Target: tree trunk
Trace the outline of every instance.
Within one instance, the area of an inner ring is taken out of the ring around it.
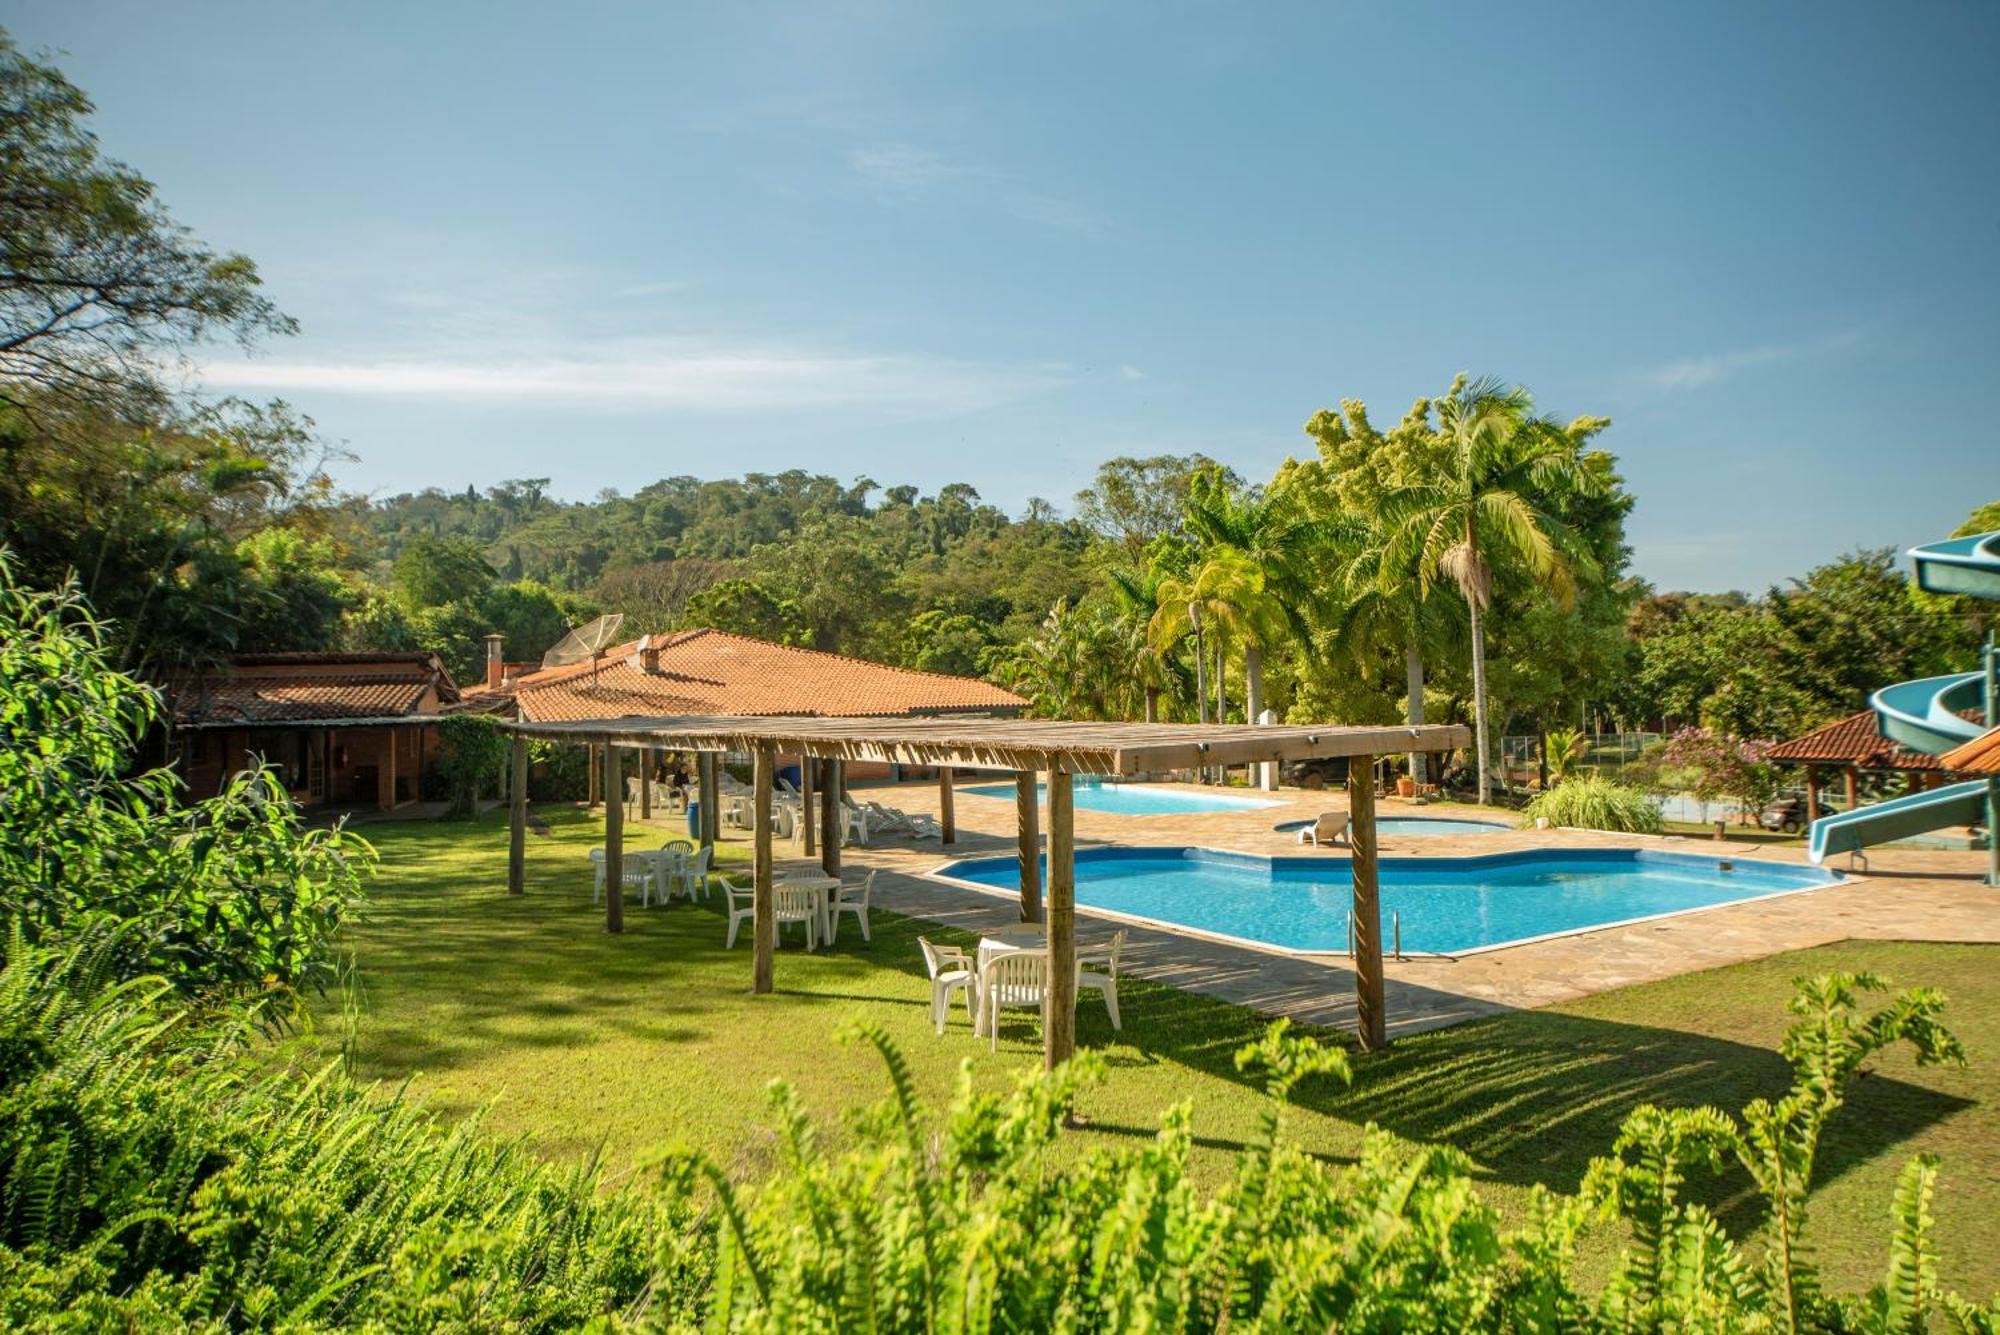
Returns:
[[[1406,723],[1412,727],[1422,726],[1425,720],[1424,686],[1425,674],[1421,656],[1414,642],[1405,645],[1406,686],[1408,700],[1406,706]],[[1412,780],[1419,784],[1427,783],[1427,768],[1425,754],[1413,751],[1408,757],[1409,770]]]
[[[1477,777],[1477,800],[1480,805],[1490,804],[1489,744],[1488,739],[1485,660],[1483,637],[1483,614],[1477,598],[1469,599],[1472,653]]]
[[[1255,725],[1259,722],[1263,707],[1262,658],[1261,646],[1246,641],[1244,653],[1245,671],[1245,697],[1246,723]],[[1267,780],[1268,762],[1256,762],[1249,767],[1250,785],[1255,788],[1269,787]]]
[[[1190,603],[1189,610],[1194,630],[1196,649],[1195,653],[1197,676],[1197,723],[1207,722],[1206,707],[1205,651],[1198,605]],[[1208,775],[1206,766],[1196,766],[1196,782],[1207,782]]]
[[[1226,720],[1226,682],[1225,678],[1226,646],[1222,635],[1218,634],[1216,645],[1217,657],[1215,665],[1215,720],[1219,725]],[[1228,779],[1228,767],[1224,765],[1215,768],[1215,782],[1219,785],[1226,784]]]
[[[1158,722],[1158,705],[1160,693],[1158,688],[1148,686],[1144,688],[1144,720],[1148,723]]]

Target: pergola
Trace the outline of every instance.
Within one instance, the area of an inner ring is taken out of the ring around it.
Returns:
[[[772,797],[776,757],[783,751],[818,767],[822,867],[839,875],[842,766],[848,760],[1015,770],[1022,919],[1045,922],[1050,956],[1044,1055],[1053,1067],[1073,1052],[1075,995],[1073,775],[1129,776],[1198,767],[1336,757],[1348,758],[1358,1032],[1364,1050],[1386,1047],[1372,763],[1376,755],[1450,750],[1470,744],[1470,730],[1460,725],[1349,727],[1103,723],[964,717],[878,717],[636,716],[623,718],[513,723],[509,891],[523,892],[526,817],[526,742],[530,737],[602,748],[606,794],[621,793],[625,751],[660,748],[698,753],[701,842],[712,845],[717,835],[718,761],[725,752],[747,752],[753,757],[754,992],[773,991],[775,946]],[[622,804],[614,796],[605,805],[606,931],[622,931]],[[1043,896],[1037,784],[1045,775],[1048,807],[1046,907]]]

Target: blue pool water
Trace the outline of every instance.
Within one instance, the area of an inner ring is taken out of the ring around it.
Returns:
[[[1247,810],[1279,805],[1272,801],[1254,798],[1192,793],[1145,784],[1089,783],[1080,779],[1073,782],[1073,806],[1077,809],[1135,815],[1183,814],[1192,812]],[[984,797],[1014,799],[1016,794],[1015,784],[1007,783],[969,786],[959,791]],[[1038,784],[1038,800],[1046,802],[1046,787]]]
[[[1378,817],[1376,823],[1377,835],[1414,836],[1480,834],[1506,831],[1512,827],[1500,823],[1469,819],[1437,817]],[[1316,824],[1316,820],[1304,819],[1278,823],[1273,829],[1278,832],[1292,832]]]
[[[1841,878],[1816,868],[1629,849],[1529,850],[1467,858],[1383,858],[1380,863],[1381,920],[1386,947],[1394,915],[1399,915],[1405,952],[1457,953],[1542,936],[1834,883]],[[1198,848],[1102,848],[1076,853],[1078,904],[1296,950],[1345,952],[1352,885],[1346,858],[1265,858]],[[1009,891],[1019,883],[1016,860],[1009,857],[964,860],[940,869],[943,875]]]

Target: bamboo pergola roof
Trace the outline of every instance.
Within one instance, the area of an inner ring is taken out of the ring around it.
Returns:
[[[1284,726],[1064,721],[973,717],[633,716],[620,718],[514,723],[508,730],[530,737],[581,744],[712,752],[770,748],[802,756],[919,765],[945,765],[1124,776],[1204,766],[1451,750],[1471,744],[1471,730],[1461,725],[1377,726]]]

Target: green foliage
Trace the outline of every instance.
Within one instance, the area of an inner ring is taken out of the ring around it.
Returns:
[[[1536,795],[1523,810],[1523,821],[1529,825],[1545,818],[1552,826],[1638,833],[1658,833],[1663,825],[1659,806],[1644,793],[1597,776],[1579,776]]]
[[[410,1329],[563,1330],[617,1313],[633,1323],[682,1308],[706,1266],[705,1246],[667,1206],[639,1192],[607,1190],[594,1169],[559,1169],[484,1136],[476,1121],[448,1127],[393,1093],[355,1085],[334,1071],[261,1073],[245,1052],[255,1012],[193,1010],[161,979],[114,981],[105,961],[123,955],[112,937],[95,937],[61,950],[14,944],[0,973],[0,1317],[10,1329]]]
[[[1585,735],[1576,729],[1561,729],[1547,733],[1543,739],[1543,759],[1549,773],[1550,785],[1554,786],[1575,777],[1590,751],[1591,743]]]
[[[243,255],[210,251],[170,217],[143,176],[103,155],[87,122],[93,108],[87,96],[53,67],[30,58],[0,29],[0,275],[0,404],[22,405],[34,398],[145,403],[165,398],[161,371],[171,354],[218,332],[248,340],[262,333],[289,333],[293,326],[260,292],[256,267]]]
[[[438,723],[440,748],[436,763],[439,778],[448,796],[448,815],[455,818],[471,818],[476,812],[476,803],[483,794],[497,794],[511,751],[510,741],[500,728],[500,719],[487,715],[457,714],[443,717]]]
[[[157,973],[185,992],[274,985],[324,987],[334,976],[334,941],[374,857],[366,844],[341,830],[306,830],[276,778],[261,770],[238,775],[218,797],[186,805],[171,774],[158,771],[132,773],[141,739],[158,718],[158,698],[148,687],[106,666],[101,634],[73,589],[47,595],[19,588],[4,554],[0,554],[0,910],[28,942],[70,937],[104,923],[120,924],[116,939],[130,969]]]
[[[688,627],[708,627],[783,644],[804,645],[812,636],[796,606],[780,598],[752,580],[730,579],[713,585],[688,599],[681,618]]]

